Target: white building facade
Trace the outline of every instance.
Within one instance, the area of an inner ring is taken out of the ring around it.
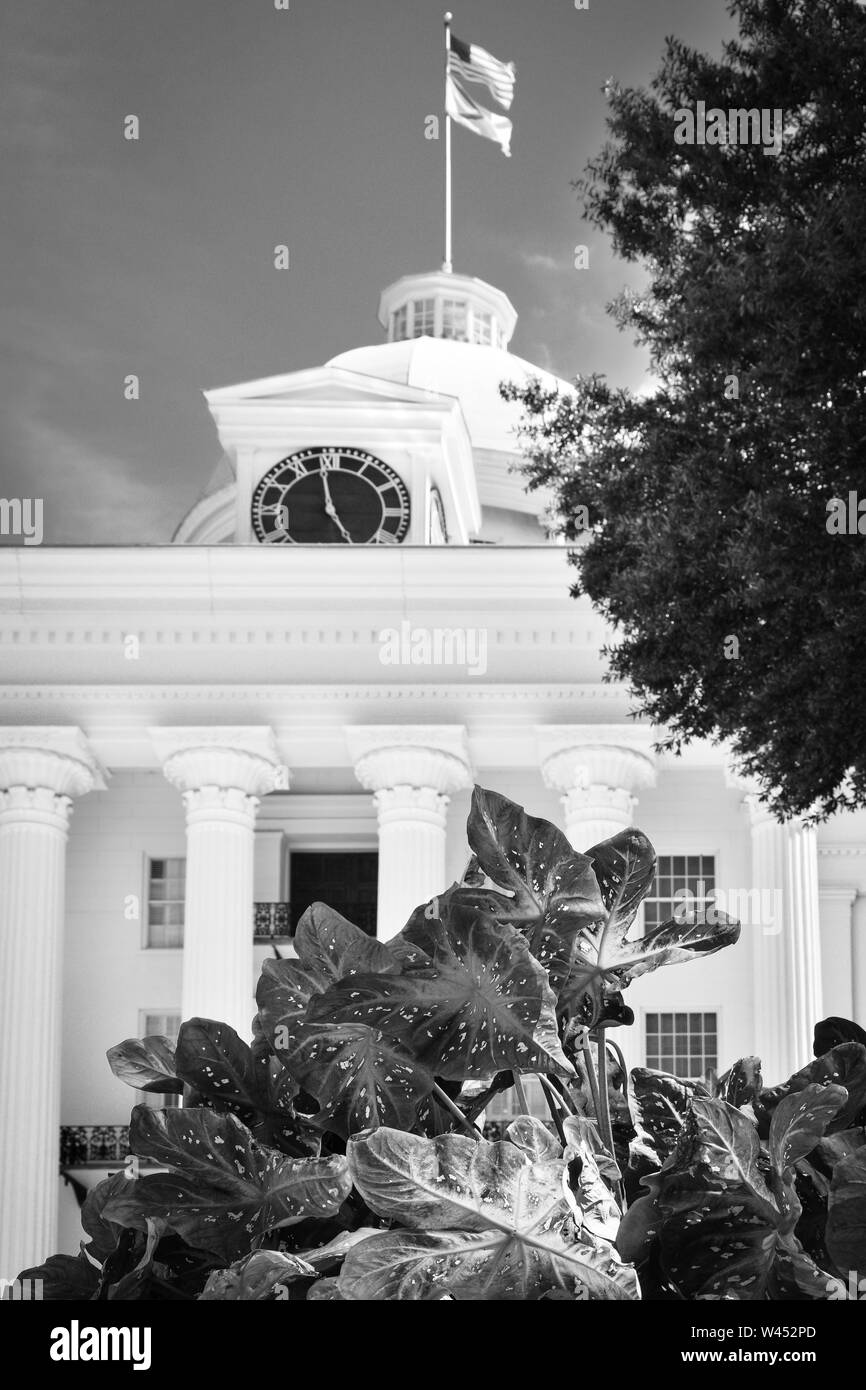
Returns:
[[[292,925],[311,900],[323,899],[385,938],[400,929],[412,908],[460,876],[467,860],[465,822],[474,780],[560,825],[580,850],[634,822],[649,835],[659,855],[659,877],[644,911],[647,926],[667,918],[683,890],[711,893],[744,923],[740,944],[704,961],[655,973],[629,988],[636,1025],[616,1035],[628,1061],[694,1076],[725,1069],[741,1055],[761,1055],[770,1085],[809,1061],[814,1021],[829,1014],[866,1019],[866,815],[839,817],[816,830],[772,821],[714,747],[694,745],[680,759],[655,755],[653,730],[630,719],[627,692],[603,681],[604,627],[588,603],[568,596],[575,573],[543,527],[544,498],[526,491],[517,465],[517,408],[500,400],[499,383],[546,375],[507,351],[517,316],[503,293],[472,278],[438,272],[401,279],[381,296],[382,345],[348,351],[325,366],[205,393],[224,454],[213,483],[182,523],[170,547],[0,550],[0,1273],[9,1278],[55,1251],[78,1249],[76,1192],[122,1164],[131,1093],[110,1075],[104,1052],[125,1037],[172,1030],[194,1013],[226,1020],[248,1038],[258,969],[275,944],[290,955]]]

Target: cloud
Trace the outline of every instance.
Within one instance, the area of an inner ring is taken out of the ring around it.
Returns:
[[[39,495],[40,485],[44,503],[46,543],[68,544],[92,541],[121,545],[166,542],[177,520],[150,478],[131,472],[129,461],[103,452],[44,421],[24,417],[17,422],[17,430],[30,457],[50,460],[50,482],[32,476],[28,495]]]
[[[567,264],[559,262],[556,258],[545,253],[535,252],[520,252],[520,258],[526,269],[539,270],[549,273],[560,273],[570,268]]]

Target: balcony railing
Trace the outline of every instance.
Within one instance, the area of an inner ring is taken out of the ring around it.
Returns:
[[[255,941],[285,940],[290,939],[294,933],[291,923],[291,905],[287,902],[254,902],[254,937]]]
[[[125,1125],[95,1125],[91,1126],[60,1126],[60,1164],[62,1168],[86,1166],[99,1166],[116,1163],[122,1167],[129,1154],[129,1127]]]

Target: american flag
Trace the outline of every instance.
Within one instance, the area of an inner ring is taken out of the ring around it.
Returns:
[[[459,77],[466,81],[484,85],[504,109],[510,109],[514,96],[516,73],[514,63],[503,63],[478,45],[465,43],[451,34],[448,58],[448,74],[454,77]]]

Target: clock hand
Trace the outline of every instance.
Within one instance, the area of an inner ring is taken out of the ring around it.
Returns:
[[[345,527],[340,519],[335,507],[332,499],[326,474],[322,471],[321,475],[325,497],[325,509],[327,514],[332,520],[338,528],[346,541],[351,544],[353,543],[352,537]]]

